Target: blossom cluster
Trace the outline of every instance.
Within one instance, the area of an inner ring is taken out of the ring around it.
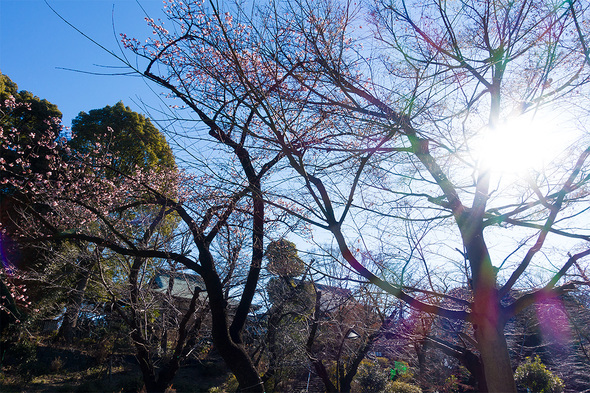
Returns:
[[[68,145],[66,140],[58,138],[62,127],[58,118],[43,119],[48,129],[43,132],[31,132],[24,136],[16,127],[0,128],[0,142],[3,152],[0,162],[0,191],[9,197],[12,208],[11,224],[2,222],[2,231],[11,231],[11,236],[27,238],[41,238],[66,232],[87,233],[114,232],[129,233],[132,219],[136,219],[137,213],[127,215],[123,214],[131,206],[154,204],[158,200],[174,200],[177,196],[179,173],[175,170],[154,169],[147,170],[137,167],[130,175],[115,171],[117,157],[110,153],[107,146],[96,141],[93,147],[86,152],[74,151]],[[2,109],[6,117],[11,115],[10,109],[25,105],[11,101]]]

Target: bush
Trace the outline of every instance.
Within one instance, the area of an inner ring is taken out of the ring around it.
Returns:
[[[305,263],[299,258],[296,245],[294,243],[284,239],[281,239],[276,241],[271,242],[268,246],[265,254],[269,262],[266,268],[273,274],[283,277],[294,277],[303,273],[305,269]]]
[[[353,391],[357,393],[379,393],[384,392],[388,383],[389,374],[387,370],[385,370],[379,362],[372,362],[367,360],[363,360],[360,365],[354,381]]]
[[[64,365],[64,361],[60,358],[62,357],[57,357],[53,359],[50,364],[50,370],[53,372],[58,372],[62,369]]]
[[[532,360],[528,357],[526,362],[518,367],[515,373],[515,379],[517,383],[524,388],[528,389],[532,393],[561,393],[564,389],[563,381],[549,370],[546,367],[541,361],[538,355]]]
[[[226,381],[222,386],[210,388],[207,393],[219,393],[236,392],[238,388],[239,385],[237,380],[233,374],[231,375],[230,375]]]
[[[422,393],[422,390],[418,386],[408,383],[399,381],[395,381],[387,384],[387,385],[384,391],[386,393]]]
[[[395,361],[393,365],[390,369],[390,379],[393,381],[406,382],[410,382],[414,376],[408,363],[404,361]]]
[[[2,345],[3,349],[6,348],[2,354],[2,366],[9,365],[15,367],[16,373],[23,382],[30,382],[34,376],[39,374],[45,370],[41,370],[42,366],[38,361],[37,356],[37,347],[38,343],[31,338],[21,334],[17,341]]]

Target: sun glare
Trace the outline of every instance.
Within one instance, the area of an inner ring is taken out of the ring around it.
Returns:
[[[473,155],[480,162],[480,167],[489,169],[498,175],[509,175],[519,177],[532,170],[541,171],[559,156],[567,146],[569,138],[565,135],[564,130],[559,127],[556,119],[549,116],[530,116],[524,115],[515,118],[511,118],[494,129],[485,129],[472,150]]]

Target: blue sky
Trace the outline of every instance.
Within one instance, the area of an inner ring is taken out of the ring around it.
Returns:
[[[91,75],[62,69],[63,68],[102,73],[118,72],[101,66],[120,66],[117,60],[76,31],[57,16],[43,0],[0,0],[0,71],[18,84],[20,90],[26,90],[57,105],[62,112],[64,125],[69,126],[72,119],[80,112],[112,105],[121,100],[134,110],[142,112],[140,100],[157,104],[158,99],[142,79],[135,77]],[[48,0],[49,4],[64,18],[105,47],[120,54],[117,41],[119,32],[143,40],[151,34],[144,21],[145,14],[135,0]],[[154,20],[162,16],[162,0],[138,0],[141,5]]]

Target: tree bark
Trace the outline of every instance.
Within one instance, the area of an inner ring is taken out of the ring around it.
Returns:
[[[199,256],[203,269],[202,277],[204,281],[208,294],[212,320],[212,337],[215,347],[230,369],[235,376],[239,384],[238,392],[264,392],[264,386],[256,368],[243,346],[233,341],[229,329],[227,311],[228,304],[223,294],[223,289],[220,278],[214,268],[213,257],[210,252],[208,244],[198,239],[195,239],[199,249]]]
[[[435,337],[426,336],[422,341],[421,349],[417,350],[418,354],[420,373],[424,373],[426,345],[433,346],[441,350],[446,354],[459,360],[464,367],[471,373],[473,379],[477,384],[479,393],[488,393],[488,389],[486,383],[485,376],[480,357],[468,349],[467,348],[458,346]]]
[[[480,226],[467,224],[461,228],[467,255],[471,265],[472,277],[473,301],[472,311],[470,319],[473,325],[475,339],[477,343],[484,372],[485,381],[477,381],[481,385],[486,384],[490,393],[517,393],[516,386],[510,360],[507,343],[503,332],[505,320],[496,284],[496,271],[491,262],[488,250],[483,237],[483,230]]]
[[[485,381],[478,381],[478,385],[482,386],[482,382],[487,385],[488,391],[491,393],[517,392],[510,360],[507,343],[502,328],[492,323],[488,319],[484,317],[477,324],[475,331],[475,337],[477,341],[484,372]]]
[[[81,308],[85,297],[85,293],[92,271],[98,260],[98,255],[94,254],[89,254],[83,255],[80,261],[80,270],[77,276],[75,289],[69,299],[61,326],[58,331],[57,338],[63,340],[67,343],[71,343],[73,341],[77,328],[77,324]]]

